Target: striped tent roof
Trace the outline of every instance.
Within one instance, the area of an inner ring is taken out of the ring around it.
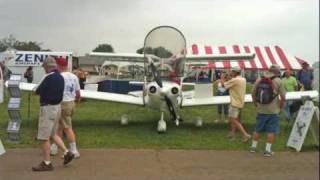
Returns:
[[[197,55],[216,54],[227,54],[250,53],[255,53],[255,58],[248,60],[242,60],[229,62],[228,60],[217,62],[211,61],[203,68],[207,68],[228,69],[234,67],[239,67],[243,69],[260,70],[265,70],[273,64],[278,64],[282,70],[287,69],[297,70],[302,68],[301,64],[305,61],[297,57],[289,55],[278,46],[241,46],[237,45],[229,46],[201,46],[194,43],[188,50],[189,54]]]

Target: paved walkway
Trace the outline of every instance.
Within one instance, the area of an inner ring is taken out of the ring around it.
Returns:
[[[81,150],[81,158],[75,160],[65,168],[62,164],[62,160],[59,156],[53,158],[53,163],[55,170],[51,172],[31,172],[31,166],[40,162],[41,158],[41,153],[39,149],[11,149],[4,155],[0,157],[0,180],[84,180],[162,180],[221,180],[308,180],[319,180],[319,152],[278,152],[271,158],[264,158],[261,153],[253,154],[242,151],[218,151],[196,150],[131,150],[89,149]]]

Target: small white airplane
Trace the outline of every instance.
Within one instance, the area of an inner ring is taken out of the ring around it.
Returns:
[[[188,96],[182,89],[183,81],[185,62],[214,61],[231,60],[229,61],[244,60],[248,60],[253,58],[254,54],[250,53],[231,55],[226,54],[220,55],[190,56],[186,56],[186,41],[184,35],[176,28],[168,26],[160,26],[151,30],[147,35],[144,42],[144,55],[134,54],[128,54],[98,53],[91,53],[91,55],[98,56],[102,56],[125,59],[131,62],[143,62],[145,71],[144,78],[144,82],[131,82],[136,83],[143,84],[143,90],[139,92],[134,92],[127,94],[120,94],[104,92],[100,92],[85,90],[81,90],[81,94],[82,98],[110,101],[143,106],[149,108],[160,111],[160,119],[157,128],[158,132],[166,132],[166,122],[164,119],[164,113],[168,110],[175,125],[179,125],[181,119],[176,110],[179,107],[199,106],[230,103],[230,96],[217,96],[206,98],[196,98]],[[286,94],[288,99],[299,99],[303,96],[309,96],[314,99],[319,94],[315,91],[306,92],[294,92]],[[20,89],[32,91],[36,86],[36,84],[20,83]],[[251,95],[246,95],[245,100],[247,102],[252,102]],[[127,121],[126,116],[122,116],[121,122]]]

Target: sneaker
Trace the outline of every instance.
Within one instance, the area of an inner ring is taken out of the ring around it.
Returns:
[[[214,122],[214,123],[218,123],[219,121],[217,118]]]
[[[80,158],[80,152],[79,154],[78,150],[71,152],[74,154],[74,158]]]
[[[47,165],[46,165],[44,161],[42,161],[38,166],[34,166],[32,167],[32,171],[52,171],[53,169],[53,167],[51,163]]]
[[[228,120],[224,120],[224,121],[227,125],[229,122]]]
[[[58,154],[58,148],[56,144],[52,144],[50,147],[50,155],[54,156]]]
[[[274,153],[271,151],[265,151],[263,155],[266,157],[270,157],[273,156]]]
[[[251,146],[249,151],[252,153],[256,153],[257,152],[257,148],[255,147],[253,147]]]
[[[65,165],[71,162],[74,158],[74,154],[72,152],[68,151],[64,156],[64,160],[63,164]]]
[[[247,142],[251,139],[251,135],[247,135],[243,137],[242,138],[242,142]]]

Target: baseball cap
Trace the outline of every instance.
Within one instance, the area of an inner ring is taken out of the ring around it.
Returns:
[[[232,67],[231,71],[233,71],[239,73],[241,72],[241,68],[237,66],[233,67]]]
[[[66,59],[62,57],[58,57],[60,58],[57,58],[57,64],[60,66],[67,66],[67,64],[68,64]]]
[[[56,60],[51,56],[50,56],[46,57],[46,58],[43,62],[43,64],[45,64],[50,67],[56,67],[57,65]]]

